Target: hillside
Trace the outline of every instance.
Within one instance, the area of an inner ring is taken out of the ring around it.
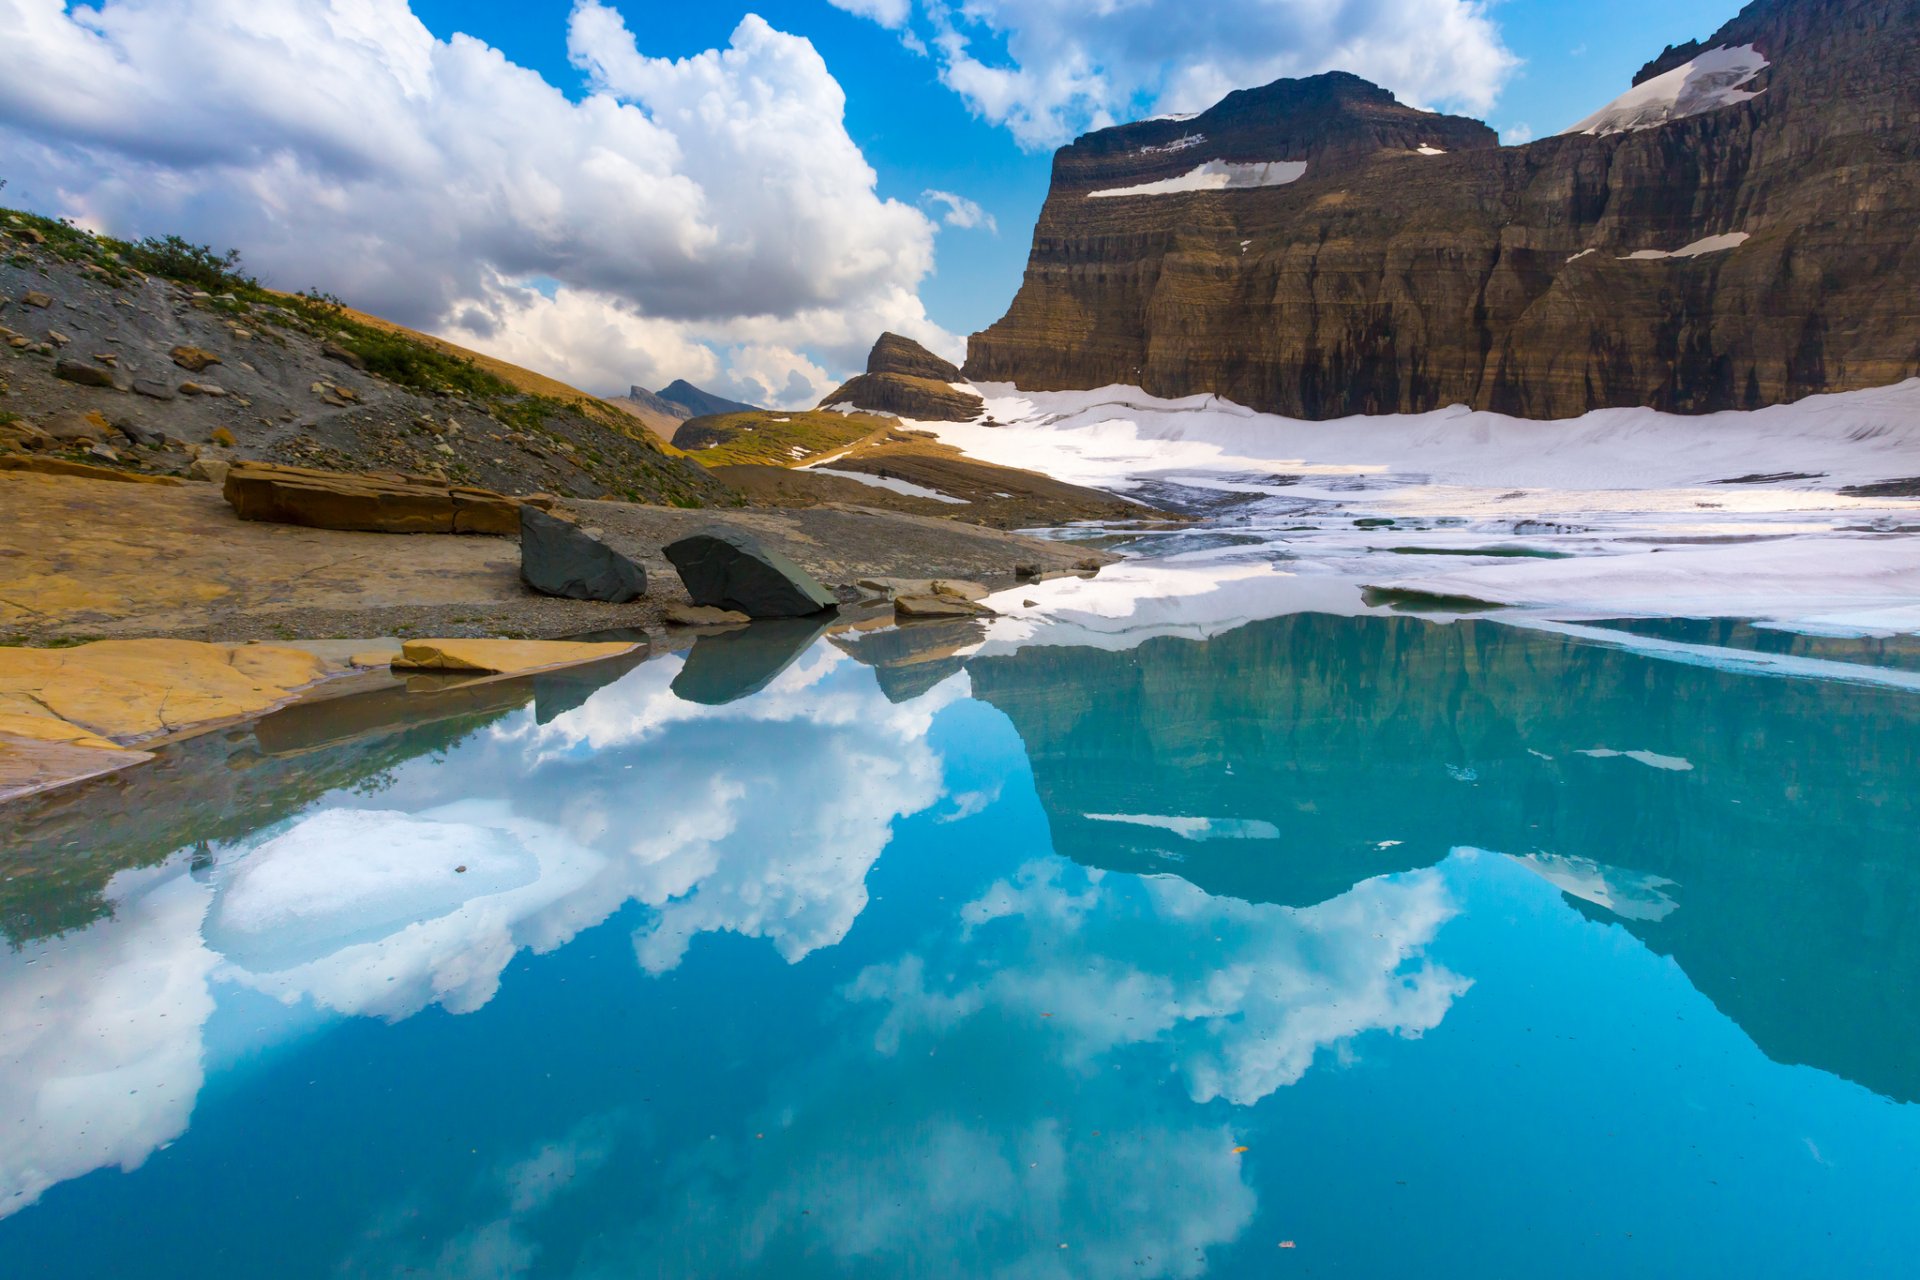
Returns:
[[[1131,384],[1168,397],[1213,392],[1250,407],[1306,418],[1429,410],[1457,403],[1533,418],[1569,418],[1594,408],[1637,405],[1690,413],[1790,402],[1814,393],[1886,385],[1920,372],[1913,334],[1920,321],[1920,137],[1912,128],[1920,77],[1920,0],[1760,0],[1711,37],[1659,55],[1625,94],[1565,135],[1503,149],[1482,124],[1414,111],[1352,75],[1326,75],[1234,94],[1198,118],[1140,123],[1089,134],[1059,152],[1022,287],[1006,317],[972,339],[967,376],[1042,391]]]
[[[196,464],[255,459],[345,471],[387,470],[429,475],[509,493],[549,492],[576,498],[613,498],[688,506],[737,501],[704,470],[668,453],[624,414],[564,383],[347,308],[330,299],[274,293],[239,273],[234,263],[175,240],[130,245],[23,212],[0,210],[0,342],[6,343],[0,449],[166,476],[188,473]]]

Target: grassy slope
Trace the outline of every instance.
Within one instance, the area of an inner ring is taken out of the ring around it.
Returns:
[[[734,413],[693,419],[679,427],[674,443],[695,460],[709,468],[755,464],[785,467],[802,465],[897,426],[892,419],[816,411]]]

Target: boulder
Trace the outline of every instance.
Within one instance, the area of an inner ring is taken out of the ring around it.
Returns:
[[[55,442],[49,434],[25,419],[15,419],[9,422],[0,422],[0,450],[15,451],[34,451],[51,447]]]
[[[56,362],[53,372],[58,379],[82,386],[111,389],[115,386],[113,371],[99,365],[77,360],[62,359]]]
[[[837,600],[829,590],[787,557],[762,545],[756,538],[739,530],[715,527],[677,541],[663,550],[679,574],[694,603],[734,610],[754,618],[802,617],[836,607]]]
[[[523,504],[550,505],[552,498],[513,499],[484,490],[451,486],[445,480],[396,474],[350,474],[247,461],[233,463],[223,482],[223,494],[242,519],[342,530],[403,533],[511,534],[519,529],[519,510]]]
[[[167,381],[145,378],[133,380],[132,389],[135,394],[158,400],[168,401],[176,399],[176,391]]]
[[[329,339],[322,345],[322,353],[326,358],[338,361],[360,371],[366,371],[366,362],[360,355]]]
[[[546,595],[578,600],[626,603],[643,596],[648,588],[644,568],[571,523],[525,504],[518,511],[522,579],[529,587]]]
[[[30,291],[21,298],[22,305],[39,309],[44,309],[50,307],[53,301],[52,297],[44,292],[38,291]]]
[[[194,346],[182,345],[171,348],[170,357],[175,364],[193,373],[199,373],[211,365],[223,363],[219,356]]]

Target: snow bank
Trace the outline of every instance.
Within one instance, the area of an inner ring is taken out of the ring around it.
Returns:
[[[1753,45],[1716,48],[1680,67],[1642,83],[1564,132],[1568,134],[1606,135],[1655,128],[1676,120],[1751,101],[1758,93],[1744,88],[1770,63]]]
[[[1089,194],[1089,198],[1108,198],[1225,190],[1249,189],[1287,185],[1300,179],[1307,170],[1307,161],[1285,161],[1245,164],[1210,161],[1181,176],[1122,188],[1097,190]]]
[[[868,486],[884,489],[904,495],[924,498],[951,505],[969,505],[969,500],[948,495],[937,490],[892,477],[884,477],[863,472],[837,469],[825,466],[814,466],[805,470],[852,480]]]

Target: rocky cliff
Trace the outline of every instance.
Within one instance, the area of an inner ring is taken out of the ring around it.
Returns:
[[[1759,0],[1712,37],[1663,52],[1623,96],[1565,135],[1505,148],[1479,123],[1411,110],[1369,83],[1337,73],[1233,94],[1202,116],[1129,125],[1085,136],[1059,152],[1023,286],[1006,318],[972,339],[967,376],[1040,390],[1132,384],[1169,397],[1209,391],[1251,406],[1305,418],[1426,410],[1457,402],[1533,418],[1569,417],[1597,407],[1645,405],[1683,413],[1757,407],[1823,392],[1886,384],[1920,373],[1920,0]]]
[[[971,421],[985,410],[980,396],[951,385],[963,378],[959,368],[933,354],[916,341],[885,332],[870,353],[867,372],[848,381],[822,401],[822,407],[850,407],[925,421]]]

